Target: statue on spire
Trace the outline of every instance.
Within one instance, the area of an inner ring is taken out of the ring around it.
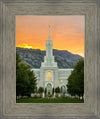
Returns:
[[[49,23],[49,28],[50,26],[50,21]]]

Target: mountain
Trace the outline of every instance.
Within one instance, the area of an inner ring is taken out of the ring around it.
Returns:
[[[40,68],[41,64],[41,62],[45,61],[44,60],[44,56],[46,55],[46,52],[44,51],[39,50],[41,49],[32,49],[22,48],[16,47],[16,50],[19,54],[21,58],[24,62],[24,63],[29,64],[33,67],[31,68]],[[69,52],[66,50],[59,50],[53,49],[53,54],[55,58],[55,60],[58,64],[58,67],[61,68],[73,68],[73,66],[77,63],[80,58],[84,58],[78,55],[74,54],[73,54]]]

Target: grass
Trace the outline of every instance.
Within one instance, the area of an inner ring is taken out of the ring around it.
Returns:
[[[43,98],[45,99],[41,98],[29,98],[25,99],[20,99],[16,100],[16,103],[84,103],[84,100],[73,98],[49,98],[51,99]]]

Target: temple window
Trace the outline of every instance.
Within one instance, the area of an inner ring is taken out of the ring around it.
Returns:
[[[52,81],[52,72],[48,71],[47,74],[47,81]]]

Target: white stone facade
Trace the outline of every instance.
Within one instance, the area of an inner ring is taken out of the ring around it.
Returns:
[[[48,69],[44,68],[46,69],[41,68],[39,69],[32,69],[34,72],[38,80],[37,81],[37,87],[39,88],[40,87],[44,87],[45,88],[48,83],[51,83],[54,88],[58,87],[62,88],[60,87],[64,85],[65,87],[67,83],[67,80],[66,80],[69,76],[71,73],[71,71],[74,69],[62,69],[54,68],[56,69],[52,68],[46,68]],[[47,72],[50,71],[52,72],[52,81],[48,81],[46,80],[47,78]]]
[[[47,41],[46,39],[46,56],[44,58],[44,62],[41,63],[41,65],[40,69],[32,69],[34,72],[38,80],[37,81],[37,88],[42,87],[44,87],[44,89],[46,88],[48,84],[50,84],[52,89],[58,87],[60,88],[64,86],[66,91],[67,91],[67,86],[66,88],[67,80],[67,79],[71,73],[71,71],[74,69],[59,69],[57,65],[57,62],[54,61],[53,50],[53,43],[51,39],[50,38],[50,25],[49,28],[49,36]]]

